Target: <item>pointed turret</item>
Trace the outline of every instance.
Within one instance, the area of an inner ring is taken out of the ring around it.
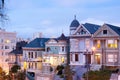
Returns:
[[[70,27],[70,34],[73,34],[77,27],[80,25],[78,20],[76,19],[76,15],[74,15],[74,20],[71,22]]]

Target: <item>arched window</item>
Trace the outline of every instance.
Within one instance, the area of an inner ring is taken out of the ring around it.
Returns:
[[[47,47],[47,52],[50,52],[50,47]]]

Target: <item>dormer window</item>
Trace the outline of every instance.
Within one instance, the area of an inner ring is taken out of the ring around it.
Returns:
[[[82,29],[80,33],[82,34],[86,34],[86,32]]]
[[[103,30],[103,34],[107,34],[107,30]]]

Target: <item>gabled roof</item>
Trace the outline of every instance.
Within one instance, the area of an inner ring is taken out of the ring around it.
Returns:
[[[23,52],[22,47],[26,46],[27,42],[23,41],[19,41],[21,42],[17,42],[16,45],[16,49],[14,49],[9,53],[12,54],[23,54]]]
[[[46,42],[50,39],[48,38],[37,38],[35,39],[25,46],[25,47],[38,48],[45,48],[45,42]]]
[[[109,24],[104,24],[106,25],[116,32],[119,36],[120,34],[120,27]]]
[[[93,24],[89,23],[84,23],[86,24],[81,24],[92,34],[93,34],[97,31],[100,26],[100,25]]]
[[[66,38],[65,35],[62,33],[60,37],[56,38],[59,40],[67,40],[67,36]]]

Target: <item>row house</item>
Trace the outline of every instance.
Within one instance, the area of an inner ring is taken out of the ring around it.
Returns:
[[[9,53],[10,52],[15,48],[16,44],[16,32],[10,32],[3,30],[5,29],[0,29],[0,67],[2,67],[4,71],[8,73],[9,71],[9,67],[8,63],[9,59],[8,55]]]
[[[27,42],[25,41],[21,41],[16,43],[16,48],[11,51],[8,55],[9,60],[8,63],[10,70],[12,66],[15,65],[19,65],[23,71],[23,51],[22,47],[26,46]]]
[[[108,66],[119,66],[120,62],[120,46],[120,27],[108,24],[99,25],[88,23],[83,24],[79,24],[78,19],[77,21],[76,18],[71,22],[70,29],[70,64],[71,66],[76,65],[85,65],[86,63],[93,64],[101,66],[101,65]]]
[[[57,65],[61,65],[62,64],[67,63],[67,54],[68,50],[67,52],[68,48],[68,37],[64,37],[66,36],[63,34],[61,34],[61,36],[57,38],[52,38],[45,43],[46,47],[45,45],[45,53],[43,55],[43,59],[47,60],[44,62],[47,62],[51,64],[49,65],[56,67]]]
[[[84,65],[87,63],[85,62],[92,63],[91,57],[92,59],[91,55],[88,55],[88,61],[87,59],[87,55],[85,54],[92,54],[93,40],[92,35],[93,37],[93,34],[97,31],[100,26],[98,25],[87,23],[83,24],[79,24],[78,20],[76,20],[76,18],[71,22],[70,29],[70,63],[71,67],[73,65]]]
[[[104,23],[106,24],[104,24],[99,28],[100,29],[96,31],[93,36],[93,42],[96,49],[94,55],[94,59],[93,59],[95,64],[100,64],[106,66],[119,66],[120,64],[120,27],[108,24]]]
[[[42,54],[45,50],[45,42],[49,40],[49,38],[37,38],[27,44],[24,48],[23,46],[23,56],[24,64],[24,68],[26,71],[27,72],[33,77],[35,76],[35,72],[43,70],[42,69]]]
[[[68,48],[67,50],[68,46],[67,47],[68,43],[68,37],[65,37],[63,33],[60,37],[56,38],[37,38],[35,39],[29,43],[24,47],[23,48],[23,54],[24,64],[24,68],[29,74],[33,76],[38,75],[41,73],[47,73],[45,72],[49,73],[50,71],[50,67],[52,67],[54,69],[56,66],[67,63],[67,57],[66,55],[68,51],[67,52]],[[39,75],[38,77],[40,77]]]

